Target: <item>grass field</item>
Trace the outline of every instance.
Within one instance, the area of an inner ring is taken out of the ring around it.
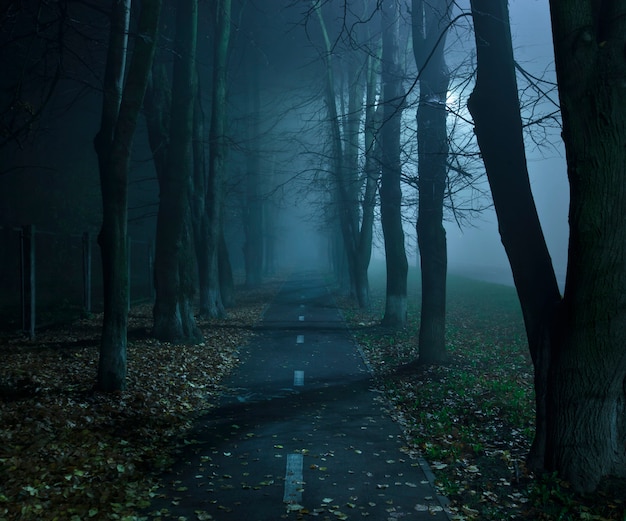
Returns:
[[[392,407],[393,414],[402,427],[407,438],[407,450],[424,455],[433,470],[441,493],[449,498],[454,519],[500,520],[505,519],[611,519],[626,520],[626,489],[623,482],[607,481],[598,493],[588,497],[579,497],[569,491],[568,484],[552,476],[535,476],[526,470],[525,457],[532,441],[534,420],[533,370],[528,352],[520,307],[514,288],[450,275],[448,279],[448,297],[446,339],[451,363],[437,367],[406,366],[417,359],[420,291],[417,271],[411,271],[409,277],[409,326],[398,332],[381,328],[379,322],[384,309],[384,271],[379,267],[371,272],[372,307],[367,313],[354,308],[347,299],[340,299],[346,317]]]

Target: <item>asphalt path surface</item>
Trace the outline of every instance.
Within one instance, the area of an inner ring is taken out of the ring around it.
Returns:
[[[358,520],[446,520],[445,499],[438,497],[431,483],[432,476],[423,460],[411,458],[403,448],[405,442],[398,426],[391,420],[383,397],[376,391],[365,363],[321,277],[314,274],[301,274],[288,281],[265,312],[252,342],[241,350],[241,363],[228,381],[217,408],[198,421],[190,442],[171,471],[165,477],[152,516],[173,519],[232,521],[271,521],[283,519]]]

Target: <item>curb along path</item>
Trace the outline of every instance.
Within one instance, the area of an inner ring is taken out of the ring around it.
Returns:
[[[399,428],[385,412],[385,401],[373,390],[371,378],[321,276],[303,274],[287,282],[267,310],[250,345],[242,349],[240,365],[228,381],[218,407],[199,420],[193,438],[170,473],[164,476],[165,489],[160,490],[153,517],[225,521],[272,521],[283,519],[358,520],[448,520],[420,462],[402,452],[403,439]]]

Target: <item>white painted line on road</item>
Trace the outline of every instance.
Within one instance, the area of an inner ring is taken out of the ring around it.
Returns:
[[[303,471],[303,454],[287,454],[284,494],[283,502],[289,504],[297,504],[301,503],[302,499]]]
[[[304,371],[300,370],[294,370],[294,386],[303,386],[304,384]]]
[[[299,344],[303,344],[304,342],[304,335],[297,335],[296,343]]]
[[[304,316],[302,315],[299,316],[299,321],[304,321]]]

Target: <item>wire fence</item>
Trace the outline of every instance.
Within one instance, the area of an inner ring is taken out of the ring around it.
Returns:
[[[100,312],[103,308],[103,289],[101,257],[95,236],[91,234],[73,235],[43,231],[29,225],[19,228],[0,227],[0,331],[14,331],[23,330],[33,337],[36,329],[71,320],[85,313]],[[151,242],[131,239],[129,253],[130,304],[152,300],[154,296],[152,277],[153,269],[153,247]]]

